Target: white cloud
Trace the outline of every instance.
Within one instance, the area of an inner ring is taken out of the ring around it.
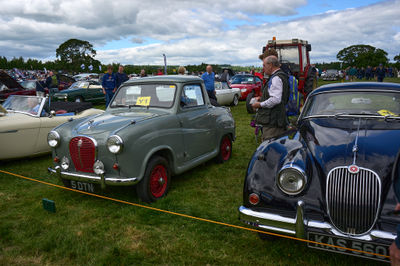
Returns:
[[[297,9],[307,4],[307,0],[269,1],[267,5],[263,0],[244,1],[210,0],[199,1],[183,0],[131,1],[127,0],[101,1],[80,0],[62,1],[47,0],[43,1],[33,0],[29,1],[17,0],[12,1],[0,0],[1,7],[0,14],[0,55],[39,58],[54,57],[56,48],[63,42],[71,38],[76,38],[89,41],[97,47],[101,47],[109,42],[125,38],[140,46],[115,50],[98,50],[97,58],[104,63],[119,62],[126,64],[162,64],[162,54],[166,53],[169,63],[178,65],[195,64],[203,62],[240,64],[245,65],[259,64],[258,55],[266,42],[274,36],[280,39],[300,38],[308,41],[313,45],[312,61],[317,62],[334,60],[338,51],[345,47],[356,44],[369,44],[387,51],[391,59],[399,52],[395,49],[400,46],[400,16],[400,0],[387,1],[361,8],[326,12],[319,15],[287,21],[254,25],[255,16],[289,16],[297,13]],[[227,20],[239,19],[250,23],[237,27],[228,27]],[[156,42],[149,44],[145,41],[150,39]]]

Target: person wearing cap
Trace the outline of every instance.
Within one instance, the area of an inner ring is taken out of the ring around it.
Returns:
[[[103,76],[102,83],[102,88],[104,95],[105,93],[106,107],[107,107],[111,100],[117,87],[116,86],[116,79],[115,75],[112,70],[112,66],[110,65],[108,65],[107,69],[107,73]]]

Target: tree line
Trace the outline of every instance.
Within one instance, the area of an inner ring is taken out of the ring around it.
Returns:
[[[56,60],[43,62],[40,60],[30,58],[26,60],[22,57],[17,58],[15,57],[9,60],[4,56],[0,56],[0,69],[10,69],[15,68],[27,70],[39,70],[44,69],[67,72],[71,73],[86,72],[100,73],[106,71],[107,66],[99,61],[95,59],[96,51],[91,43],[82,40],[74,39],[70,39],[60,45],[56,50]],[[368,45],[352,45],[339,51],[336,57],[339,62],[321,63],[315,65],[319,68],[326,69],[344,69],[349,66],[363,67],[372,66],[377,66],[382,63],[386,66],[391,66],[400,69],[400,53],[393,58],[396,63],[390,63],[387,52],[381,49]],[[159,69],[164,69],[164,66],[150,65],[125,65],[125,70],[126,74],[139,73],[143,68],[148,74],[157,73]],[[221,73],[224,67],[228,67],[236,71],[248,71],[254,68],[259,71],[261,67],[246,67],[226,65],[211,64],[215,72]],[[185,66],[189,73],[199,73],[205,71],[207,64],[203,63],[199,65],[189,65]],[[168,75],[176,73],[179,66],[168,65],[167,70]],[[119,63],[112,63],[114,71],[117,71]]]

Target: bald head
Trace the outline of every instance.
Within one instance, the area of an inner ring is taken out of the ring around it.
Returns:
[[[210,65],[209,64],[206,68],[206,70],[210,75],[212,71],[212,66]]]

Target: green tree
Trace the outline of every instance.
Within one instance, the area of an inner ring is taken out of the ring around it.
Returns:
[[[372,66],[376,66],[381,63],[386,64],[390,61],[387,57],[388,53],[383,50],[369,45],[354,45],[345,48],[339,51],[337,55],[337,59],[343,62],[343,67],[350,66],[367,67],[368,65]]]
[[[93,45],[86,41],[75,39],[71,39],[61,44],[56,50],[56,55],[59,59],[61,67],[68,70],[77,71],[81,71],[81,65],[84,64],[85,66],[85,70],[87,70],[88,66],[91,65],[93,66],[93,69],[98,69],[99,61],[95,59],[96,51],[93,47]]]
[[[395,56],[394,59],[395,63],[394,66],[398,69],[400,69],[400,54],[399,54]]]

